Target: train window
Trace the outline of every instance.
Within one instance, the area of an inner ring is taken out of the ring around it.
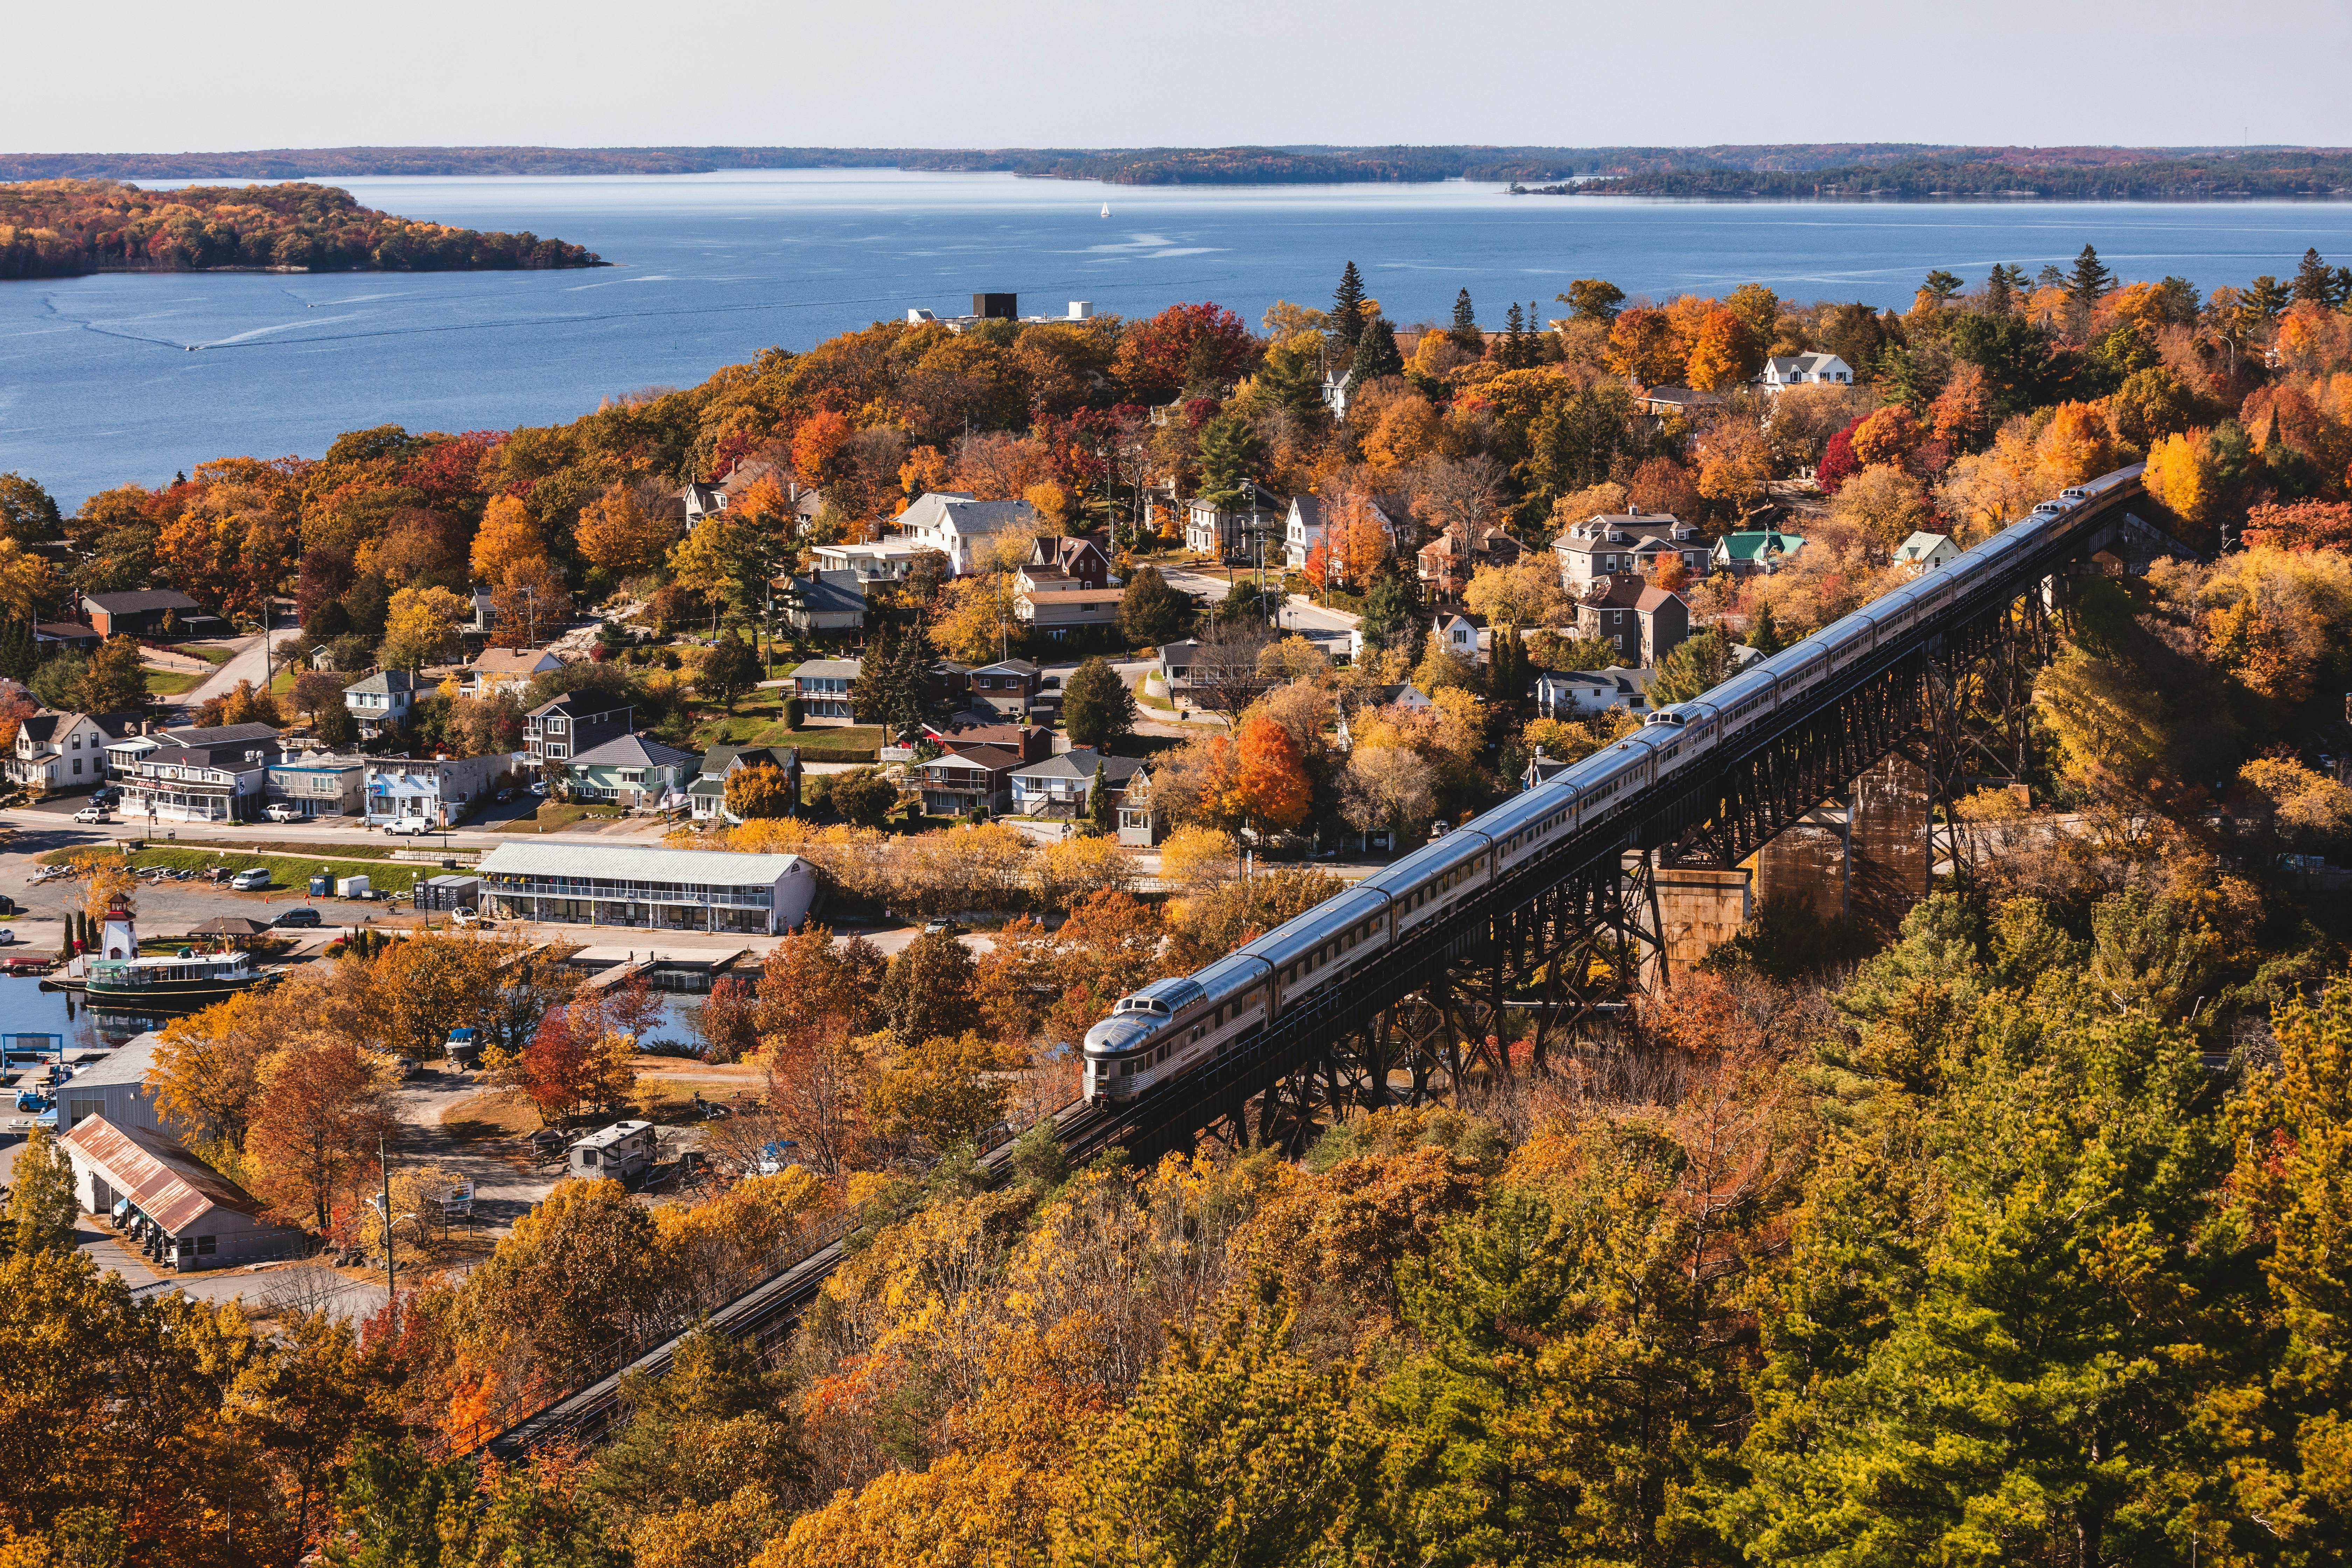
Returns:
[[[1120,1063],[1119,1077],[1130,1077],[1134,1075],[1137,1064],[1131,1059]]]

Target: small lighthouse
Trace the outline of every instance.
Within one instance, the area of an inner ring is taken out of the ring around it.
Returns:
[[[126,897],[117,892],[112,898],[104,917],[99,951],[106,958],[111,960],[136,959],[140,954],[133,914]]]

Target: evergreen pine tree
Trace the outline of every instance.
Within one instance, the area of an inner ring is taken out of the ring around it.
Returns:
[[[924,629],[919,625],[907,630],[901,637],[887,700],[890,722],[903,732],[919,727],[922,703],[928,684],[929,651]]]
[[[1748,646],[1768,658],[1787,647],[1786,640],[1780,629],[1770,604],[1768,600],[1760,605],[1751,620]]]
[[[1376,319],[1366,326],[1362,339],[1358,345],[1347,383],[1348,394],[1351,400],[1362,384],[1386,377],[1402,374],[1404,367],[1402,355],[1397,346],[1391,323],[1384,317]]]
[[[2334,303],[2335,280],[2332,269],[2327,267],[2315,247],[2306,249],[2291,285],[2292,293],[2296,302],[2309,302],[2326,307]]]
[[[1457,347],[1465,353],[1483,357],[1485,347],[1484,332],[1477,326],[1472,300],[1465,287],[1458,291],[1448,335]]]
[[[1090,823],[1096,829],[1106,834],[1115,831],[1117,825],[1116,811],[1104,764],[1097,761],[1092,780],[1088,803],[1088,816]]]
[[[0,674],[22,682],[29,679],[37,662],[32,623],[28,621],[11,622],[0,635]]]
[[[2076,300],[2085,305],[2092,304],[2114,287],[2114,275],[2100,260],[2093,246],[2086,244],[2078,257],[2069,279],[2069,286]]]
[[[1360,339],[1364,326],[1361,311],[1367,294],[1360,273],[1354,262],[1350,260],[1345,264],[1339,283],[1335,290],[1332,315],[1334,331],[1342,342],[1352,348]]]
[[[1526,369],[1531,362],[1524,316],[1520,305],[1514,300],[1506,312],[1505,340],[1501,347],[1501,361],[1506,370]]]
[[[1237,414],[1222,414],[1202,426],[1199,456],[1201,477],[1200,495],[1223,508],[1232,508],[1250,495],[1250,483],[1264,458],[1263,448],[1248,421]],[[1395,354],[1392,338],[1390,342],[1391,355]]]
[[[1984,300],[1986,312],[1996,317],[2007,316],[2013,309],[2013,296],[2007,268],[1996,263],[1988,279]]]

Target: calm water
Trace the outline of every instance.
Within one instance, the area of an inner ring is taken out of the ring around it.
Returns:
[[[915,306],[960,312],[976,289],[1018,291],[1025,313],[1058,313],[1072,298],[1125,315],[1210,298],[1255,320],[1276,299],[1323,304],[1342,263],[1353,258],[1393,320],[1443,318],[1465,284],[1491,325],[1510,300],[1549,301],[1573,277],[1606,276],[1632,293],[1712,292],[1758,279],[1789,295],[1902,305],[1932,267],[1979,280],[1993,262],[2065,264],[2088,241],[2125,277],[2181,274],[2205,287],[2290,269],[2307,245],[2340,260],[2352,257],[2352,205],[1751,205],[1509,198],[1489,185],[1156,190],[971,175],[823,171],[573,179],[383,179],[347,183],[362,203],[416,218],[558,235],[623,266],[550,274],[128,276],[0,283],[0,468],[35,475],[68,504],[125,479],[154,483],[215,455],[320,454],[338,431],[387,422],[450,431],[562,421],[594,407],[602,396],[652,385],[688,385],[772,344],[797,348]]]

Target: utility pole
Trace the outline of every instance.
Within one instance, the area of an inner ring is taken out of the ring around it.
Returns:
[[[385,1266],[388,1312],[396,1308],[396,1299],[392,1210],[389,1185],[389,1167],[385,1139],[380,1133],[379,1143],[383,1236],[385,1253]]]

